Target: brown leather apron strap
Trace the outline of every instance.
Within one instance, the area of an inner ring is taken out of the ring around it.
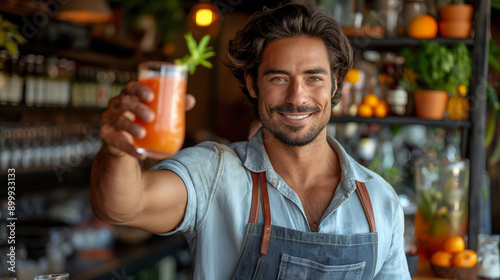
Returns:
[[[262,235],[261,246],[261,252],[264,256],[267,252],[267,250],[269,242],[271,230],[271,216],[269,200],[267,184],[265,173],[260,173],[262,193],[263,206],[264,216],[264,226]]]
[[[257,223],[258,221],[259,206],[260,202],[259,187],[258,174],[256,173],[252,173],[253,185],[252,194],[251,213],[250,211],[249,223]]]
[[[355,181],[357,186],[356,191],[360,200],[369,223],[371,233],[372,232],[376,232],[376,228],[374,215],[372,206],[369,194],[364,183],[357,181]]]

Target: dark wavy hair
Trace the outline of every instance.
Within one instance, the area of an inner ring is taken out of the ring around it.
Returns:
[[[330,14],[313,4],[309,5],[301,3],[289,3],[271,9],[264,7],[262,11],[256,13],[249,18],[245,27],[236,34],[235,39],[229,42],[227,65],[240,84],[242,91],[253,105],[256,113],[257,100],[251,97],[245,86],[244,72],[249,73],[255,80],[257,76],[257,70],[262,60],[262,56],[265,49],[272,41],[291,37],[306,36],[322,39],[326,47],[333,79],[337,75],[337,89],[332,98],[332,108],[340,101],[344,80],[348,70],[352,67],[353,61],[352,47],[349,41],[342,31],[340,26]]]

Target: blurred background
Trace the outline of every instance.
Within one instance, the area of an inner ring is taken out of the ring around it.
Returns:
[[[100,118],[110,98],[118,94],[126,83],[137,78],[137,65],[148,60],[172,61],[188,53],[183,34],[191,31],[197,40],[209,33],[216,55],[208,60],[214,64],[212,69],[201,67],[189,78],[188,89],[197,99],[197,106],[187,114],[186,147],[208,140],[226,143],[247,140],[250,125],[256,117],[232,74],[224,65],[228,43],[245,24],[249,15],[266,7],[271,8],[285,1],[203,0],[0,0],[0,174],[2,178],[0,244],[0,274],[14,274],[20,279],[31,279],[35,274],[68,271],[73,279],[191,279],[192,265],[187,246],[182,236],[162,238],[134,229],[103,224],[94,218],[88,202],[89,175],[91,163],[101,144],[99,133]],[[381,175],[395,187],[408,217],[413,218],[417,208],[417,191],[414,174],[420,172],[418,159],[446,159],[452,162],[470,158],[471,185],[466,177],[464,188],[474,188],[472,195],[467,194],[473,216],[472,233],[500,233],[500,205],[490,202],[500,196],[500,142],[498,90],[500,86],[499,1],[472,1],[418,0],[325,0],[309,2],[321,5],[336,18],[353,45],[355,57],[354,68],[348,75],[341,103],[333,109],[328,133],[338,139],[352,156]],[[443,116],[436,121],[423,118],[416,114],[413,91],[403,85],[408,76],[404,51],[416,51],[423,41],[431,41],[447,47],[464,43],[472,58],[465,66],[472,70],[469,81],[452,91]],[[473,5],[474,18],[458,29],[462,34],[444,30],[444,19],[440,13],[441,8],[456,2]],[[15,239],[16,273],[9,273],[10,239]],[[407,252],[415,252],[413,237],[409,237]],[[14,213],[16,219],[15,232],[7,226]],[[145,160],[144,169],[153,166],[155,161]],[[15,181],[15,192],[9,193],[9,183]]]

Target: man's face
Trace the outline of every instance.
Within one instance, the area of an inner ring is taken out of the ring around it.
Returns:
[[[250,76],[246,75],[247,87],[251,96],[258,99],[258,108],[260,119],[264,128],[285,144],[291,146],[303,146],[313,141],[325,128],[330,118],[331,110],[332,87],[336,88],[336,82],[332,86],[332,75],[325,45],[321,39],[308,37],[294,37],[274,41],[268,45],[263,54],[256,81],[256,87],[252,86],[254,82]]]

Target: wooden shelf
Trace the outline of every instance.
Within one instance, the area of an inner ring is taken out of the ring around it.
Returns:
[[[347,123],[351,122],[360,123],[371,123],[385,125],[422,125],[439,127],[448,128],[463,128],[467,129],[470,128],[470,121],[462,121],[440,120],[429,120],[411,116],[407,117],[389,116],[382,118],[374,118],[376,117],[369,118],[350,116],[342,116],[340,117],[331,117],[329,122],[336,123]]]
[[[93,113],[91,112],[100,113],[104,112],[105,108],[91,107],[76,107],[72,106],[62,107],[41,107],[33,106],[19,105],[14,106],[0,106],[0,111],[3,113],[16,113],[20,112],[24,113],[35,112],[66,112],[70,113],[72,112],[79,113],[86,112]]]
[[[38,45],[28,44],[19,46],[20,52],[24,54],[32,54],[49,56],[53,55],[62,58],[70,59],[82,64],[99,66],[107,68],[114,68],[122,70],[126,70],[135,71],[137,66],[141,62],[131,54],[125,56],[101,52],[92,50],[60,49],[46,45]],[[114,49],[111,48],[107,50],[110,52]]]
[[[370,49],[374,50],[381,49],[385,50],[392,49],[398,49],[402,47],[407,47],[420,46],[424,42],[435,42],[446,45],[455,45],[461,43],[463,43],[468,46],[473,46],[474,42],[474,38],[459,39],[451,38],[437,37],[433,39],[424,40],[407,37],[388,37],[380,38],[358,37],[350,37],[349,39],[351,43],[354,48],[366,50],[366,49]]]

